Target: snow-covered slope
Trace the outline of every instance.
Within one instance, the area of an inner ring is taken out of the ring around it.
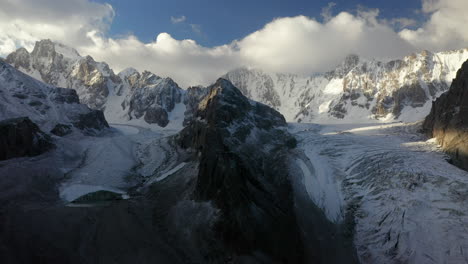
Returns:
[[[130,120],[142,120],[136,123],[157,124],[164,127],[172,120],[181,124],[183,120],[183,114],[185,110],[182,103],[182,95],[184,91],[173,81],[169,78],[162,78],[149,72],[140,73],[134,69],[127,69],[116,75],[105,62],[97,62],[90,56],[81,56],[75,49],[47,40],[37,41],[34,49],[30,54],[26,49],[21,48],[9,55],[5,61],[21,71],[48,84],[60,87],[70,88],[76,90],[81,102],[94,109],[102,109],[106,117],[110,122],[121,123],[126,123]],[[177,113],[171,114],[175,108]]]
[[[95,130],[100,130],[108,126],[101,111],[91,109],[84,104],[80,104],[76,93],[73,89],[59,88],[45,84],[17,70],[8,64],[0,60],[0,120],[19,117],[28,117],[35,123],[45,132],[49,132],[58,125],[77,128],[91,133]]]
[[[365,60],[355,55],[348,56],[343,63],[331,72],[308,77],[303,77],[292,74],[276,73],[270,73],[260,70],[243,68],[231,71],[223,77],[229,80],[247,96],[252,99],[262,102],[280,111],[288,121],[330,123],[374,122],[378,119],[386,121],[393,120],[412,121],[421,120],[429,113],[432,100],[447,90],[457,71],[468,58],[468,49],[436,53],[425,51],[405,57],[401,60],[383,62],[372,60]]]

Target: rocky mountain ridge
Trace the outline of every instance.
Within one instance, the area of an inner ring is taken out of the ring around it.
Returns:
[[[170,78],[162,78],[147,71],[140,73],[134,69],[127,69],[116,75],[106,62],[97,62],[90,56],[81,56],[75,49],[47,40],[42,40],[37,42],[31,54],[26,49],[21,48],[7,56],[6,62],[12,65],[19,70],[37,79],[54,86],[74,89],[77,93],[81,102],[93,109],[103,110],[107,120],[114,123],[124,123],[130,120],[141,119],[150,124],[155,123],[164,128],[171,119],[169,114],[177,105],[181,104],[179,108],[183,108],[182,99],[183,90]]]
[[[287,123],[281,114],[268,106],[248,99],[227,80],[219,78],[216,83],[210,86],[206,95],[198,105],[193,118],[177,137],[177,141],[181,147],[195,152],[194,158],[198,163],[198,173],[193,195],[196,201],[210,201],[220,212],[215,228],[217,236],[234,255],[257,256],[258,263],[341,263],[338,256],[328,255],[325,249],[329,243],[337,245],[338,235],[328,234],[329,228],[322,213],[311,208],[307,209],[314,219],[309,222],[309,226],[320,223],[322,230],[305,234],[297,215],[303,208],[297,204],[298,191],[293,186],[293,177],[289,169],[290,163],[289,154],[296,147],[297,141],[287,130]],[[348,252],[348,263],[354,263],[352,252]],[[305,241],[314,247],[306,246]]]
[[[293,122],[316,122],[323,123],[392,121],[396,120],[407,121],[415,121],[423,119],[430,111],[431,101],[447,90],[461,65],[468,57],[468,49],[434,53],[425,51],[407,56],[402,59],[385,62],[364,59],[354,55],[349,56],[334,71],[309,77],[302,77],[294,74],[270,73],[260,70],[243,68],[234,70],[228,73],[223,77],[229,80],[247,96],[252,99],[267,104],[284,114],[287,120]]]
[[[4,62],[0,61],[0,120],[12,118],[27,117],[33,122],[42,130],[47,133],[59,127],[67,127],[72,128],[86,134],[94,134],[105,128],[109,127],[101,110],[93,110],[83,104],[80,104],[78,96],[74,89],[60,88],[45,84],[21,72]]]
[[[468,49],[434,53],[425,51],[407,56],[402,59],[385,62],[364,59],[354,55],[350,55],[332,71],[307,77],[284,73],[271,73],[255,69],[240,68],[229,72],[222,77],[229,80],[249,98],[271,106],[282,113],[289,122],[300,122],[336,123],[345,122],[412,121],[422,120],[429,112],[431,101],[447,90],[461,65],[468,57]],[[7,57],[6,61],[27,74],[52,85],[75,89],[81,101],[94,109],[102,109],[109,121],[115,123],[140,122],[158,125],[164,127],[174,120],[180,127],[185,113],[191,115],[186,102],[193,101],[190,97],[194,93],[188,93],[169,78],[162,78],[149,72],[139,72],[129,67],[116,75],[105,62],[97,62],[90,56],[81,57],[76,50],[48,40],[40,40],[31,53],[22,47]]]

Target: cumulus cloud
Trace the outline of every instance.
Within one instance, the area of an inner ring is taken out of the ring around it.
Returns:
[[[468,1],[464,0],[423,0],[422,11],[430,18],[422,26],[414,30],[405,29],[400,32],[401,37],[414,45],[414,46],[436,51],[442,50],[464,48],[468,46],[468,16],[466,15],[468,11]]]
[[[92,43],[85,37],[86,33],[93,30],[101,32],[105,32],[108,28],[115,14],[112,6],[105,4],[100,4],[84,0],[71,0],[67,1],[57,0],[0,0],[0,55],[6,54],[15,50],[15,47],[21,46],[31,49],[36,41],[41,39],[48,38],[71,44],[81,43],[83,45],[91,45]]]
[[[238,40],[217,47],[205,47],[189,39],[177,40],[167,33],[161,33],[152,42],[144,43],[133,35],[110,38],[106,34],[114,16],[113,6],[82,0],[39,0],[0,0],[0,55],[4,56],[18,47],[23,46],[31,50],[36,40],[47,38],[75,47],[82,55],[91,55],[97,60],[108,62],[113,69],[118,71],[130,66],[142,70],[149,70],[161,76],[170,76],[183,86],[198,84],[208,84],[224,73],[234,68],[243,66],[259,68],[271,71],[288,72],[303,74],[310,74],[329,70],[341,62],[345,56],[352,53],[367,57],[382,59],[400,57],[421,49],[431,49],[460,48],[466,45],[468,36],[467,28],[459,25],[468,22],[463,14],[468,8],[466,0],[423,0],[422,10],[429,18],[420,28],[395,31],[396,24],[403,28],[409,25],[414,25],[414,21],[407,18],[391,21],[379,19],[379,9],[358,8],[356,12],[341,12],[333,15],[331,11],[334,6],[333,2],[323,9],[321,21],[305,16],[278,18],[267,24],[262,28]],[[171,17],[172,23],[186,23],[186,17]],[[192,24],[192,30],[201,32],[201,26]]]
[[[413,47],[400,38],[390,27],[376,22],[377,13],[364,12],[356,16],[346,12],[342,12],[325,23],[321,23],[313,19],[303,16],[278,19],[268,24],[262,29],[249,35],[238,43],[242,59],[250,65],[273,71],[290,71],[305,74],[329,70],[340,62],[347,55],[352,53],[371,58],[394,58],[413,51]]]
[[[186,17],[183,15],[179,17],[175,17],[171,16],[171,22],[174,24],[182,23],[186,21]]]

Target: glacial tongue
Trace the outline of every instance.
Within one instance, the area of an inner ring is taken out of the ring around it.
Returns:
[[[199,171],[194,196],[197,200],[212,201],[221,211],[221,216],[216,228],[219,235],[228,247],[236,254],[253,254],[253,252],[261,252],[282,263],[301,263],[304,257],[303,246],[295,215],[292,190],[287,168],[286,157],[289,149],[295,147],[296,141],[286,130],[286,123],[284,117],[276,111],[265,105],[251,101],[242,95],[242,93],[227,80],[219,79],[216,83],[208,88],[208,94],[200,103],[194,118],[178,137],[178,142],[182,147],[194,149],[199,155]]]

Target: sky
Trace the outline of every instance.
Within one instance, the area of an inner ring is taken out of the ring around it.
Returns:
[[[183,87],[200,84],[207,85],[226,72],[239,67],[257,68],[273,72],[285,72],[308,75],[333,69],[349,54],[357,54],[363,57],[385,60],[399,58],[422,50],[439,51],[464,48],[468,47],[468,0],[337,0],[331,1],[294,0],[219,1],[211,0],[133,0],[0,0],[0,56],[5,56],[21,46],[32,51],[35,41],[48,38],[75,48],[83,55],[90,55],[98,61],[105,61],[117,72],[128,67],[151,71],[158,75],[171,77]]]

